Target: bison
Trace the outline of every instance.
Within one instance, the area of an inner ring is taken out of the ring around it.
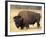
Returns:
[[[20,11],[17,17],[16,15],[14,18],[14,20],[16,23],[17,28],[21,27],[22,30],[25,26],[28,30],[29,26],[30,25],[34,25],[37,21],[37,25],[38,29],[40,26],[39,21],[40,23],[40,13],[36,13],[32,11]]]

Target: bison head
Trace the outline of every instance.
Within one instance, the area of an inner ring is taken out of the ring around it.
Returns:
[[[24,20],[20,17],[22,16],[16,16],[14,17],[14,21],[15,23],[17,28],[18,28],[22,25],[23,21]]]

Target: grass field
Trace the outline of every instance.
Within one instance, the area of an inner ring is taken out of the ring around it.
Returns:
[[[41,13],[41,10],[37,10],[27,9],[10,9],[10,32],[37,32],[41,30],[42,28],[41,24],[43,23],[40,23],[40,28],[38,30],[37,25],[37,23],[34,24],[34,26],[32,25],[29,26],[29,29],[24,28],[22,31],[20,28],[18,30],[13,19],[13,17],[18,15],[19,11],[26,10],[33,11],[39,13]]]

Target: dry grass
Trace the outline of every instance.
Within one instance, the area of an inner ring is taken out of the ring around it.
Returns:
[[[18,15],[19,11],[24,10],[29,10],[29,9],[11,9],[10,12],[10,32],[35,32],[40,31],[42,27],[41,26],[38,30],[36,22],[33,27],[31,24],[29,29],[25,29],[25,27],[22,31],[19,27],[19,29],[17,29],[15,23],[13,19],[13,17]],[[31,8],[30,11],[32,11],[40,13],[42,11],[40,10],[31,10]]]

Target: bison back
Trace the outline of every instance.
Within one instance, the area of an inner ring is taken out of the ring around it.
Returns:
[[[40,13],[36,13],[31,11],[20,11],[18,15],[19,17],[20,15],[23,19],[24,23],[33,23],[35,21],[40,21]]]

